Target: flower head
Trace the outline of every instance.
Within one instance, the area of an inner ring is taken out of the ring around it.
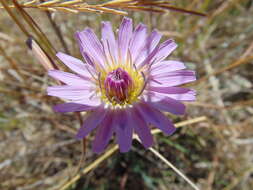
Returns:
[[[114,133],[116,133],[116,138],[121,152],[127,152],[131,147],[133,133],[136,132],[145,148],[149,148],[153,143],[153,139],[150,130],[150,126],[155,126],[162,130],[165,134],[171,135],[175,130],[173,123],[161,112],[164,111],[179,115],[185,113],[185,106],[180,101],[195,101],[195,91],[177,86],[196,80],[194,71],[185,70],[185,65],[178,61],[165,60],[170,53],[176,49],[176,43],[170,39],[160,44],[161,35],[155,30],[148,35],[146,26],[142,24],[137,25],[133,31],[132,20],[128,18],[124,18],[120,26],[117,39],[115,37],[110,22],[102,22],[102,38],[100,41],[91,29],[87,28],[83,31],[76,33],[76,37],[79,43],[81,53],[85,61],[85,63],[78,59],[62,53],[58,53],[57,57],[76,74],[55,70],[50,70],[48,75],[64,83],[65,85],[48,87],[48,95],[55,96],[65,99],[70,102],[55,106],[55,110],[59,112],[72,112],[87,111],[86,117],[76,137],[81,139],[88,135],[93,129],[97,128],[96,136],[93,142],[93,151],[99,153],[103,151]]]

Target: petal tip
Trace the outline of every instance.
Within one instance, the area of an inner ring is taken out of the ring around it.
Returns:
[[[171,127],[165,134],[169,136],[175,133],[177,129],[173,124],[173,127],[169,126]]]
[[[60,57],[64,55],[65,54],[61,52],[57,52],[56,54],[56,58],[57,56],[60,60]]]
[[[122,20],[122,23],[124,21],[128,22],[132,22],[132,19],[128,17],[124,16]]]
[[[52,108],[54,112],[61,112],[61,110],[60,110],[58,105],[54,105],[56,106],[52,106],[54,107]]]
[[[55,73],[59,71],[60,70],[51,69],[49,70],[48,71],[48,75],[52,77],[53,77]]]
[[[102,147],[97,147],[93,145],[92,147],[92,151],[97,154],[101,154],[105,149],[105,147],[100,148]]]
[[[131,148],[123,149],[120,148],[120,153],[125,153],[129,152]]]
[[[148,144],[142,144],[146,150],[147,149],[148,149],[153,146],[154,142],[155,141],[151,140],[153,141]]]
[[[78,132],[75,136],[75,137],[77,140],[81,140],[85,137],[80,134]]]

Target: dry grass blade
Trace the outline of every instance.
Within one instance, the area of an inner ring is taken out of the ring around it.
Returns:
[[[142,3],[137,1],[136,5],[140,5],[139,4],[143,6],[152,6],[160,8],[169,10],[183,13],[195,15],[200,16],[207,16],[205,15],[207,14],[196,11],[192,10],[188,10],[183,8],[173,6],[170,4],[166,2],[162,1],[155,2],[149,1],[151,2],[145,2],[145,1]]]
[[[4,33],[0,32],[0,40],[2,40],[12,43],[15,41],[12,37]]]
[[[200,16],[206,16],[206,14],[197,11],[176,7],[165,1],[153,1],[147,0],[149,1],[137,0],[114,0],[104,3],[100,3],[93,5],[87,3],[80,0],[60,1],[62,0],[53,0],[49,1],[40,3],[33,1],[19,5],[25,8],[35,8],[46,11],[63,11],[67,12],[78,13],[79,11],[84,12],[92,12],[107,13],[123,15],[127,15],[127,12],[119,10],[117,9],[126,9],[140,11],[156,12],[161,13],[165,12],[167,10],[179,12],[189,14]],[[12,5],[8,7],[13,7]]]
[[[32,50],[33,54],[35,57],[44,68],[46,70],[55,69],[57,68],[53,61],[50,58],[46,53],[32,37],[29,37],[27,41],[26,42],[29,48]]]
[[[42,6],[47,6],[45,7],[51,6],[57,3],[61,2],[61,0],[51,0],[53,1],[49,1],[43,2],[39,5]],[[74,2],[75,2],[75,1],[74,0]]]
[[[187,177],[178,169],[163,156],[157,151],[155,149],[151,148],[148,149],[155,155],[169,167],[171,168],[181,177],[189,184],[190,184],[191,187],[196,190],[200,190],[197,185],[196,185]]]
[[[165,4],[163,5],[158,5],[158,7],[159,7],[170,10],[178,12],[190,14],[200,16],[208,16],[204,13],[202,13],[197,11],[189,10],[173,6],[172,6]]]
[[[251,63],[249,62],[253,60],[253,56],[252,55],[250,56],[246,56],[248,57],[241,58],[235,62],[230,65],[227,66],[213,73],[212,75],[218,75],[224,72],[237,67],[243,64],[249,63]]]
[[[43,44],[53,58],[55,55],[55,51],[53,47],[45,35],[41,30],[39,27],[33,20],[23,9],[17,2],[18,1],[14,0],[13,2],[15,6],[24,19],[31,28],[36,35],[37,38],[40,39],[41,44]],[[25,26],[21,23],[17,17],[10,9],[4,0],[1,0],[2,5],[21,30],[28,38],[32,39],[31,36],[32,36],[28,31]],[[32,40],[30,45],[30,47],[34,46],[34,52],[37,52],[36,55],[39,55],[39,60],[43,62],[44,65],[49,65],[47,61],[45,63],[43,59],[42,61],[43,55],[45,59],[46,50],[45,52],[42,47],[38,47],[40,46],[34,41],[32,45]],[[50,59],[48,55],[46,59]],[[49,61],[52,63],[52,60]]]
[[[162,8],[158,8],[152,7],[154,8],[150,7],[138,6],[139,7],[133,6],[128,6],[124,8],[127,8],[125,9],[140,11],[157,12],[155,13],[165,13],[165,10],[161,9]]]
[[[223,106],[219,106],[214,104],[205,103],[201,102],[189,102],[186,104],[190,106],[201,107],[210,109],[221,110],[229,110],[237,108],[247,107],[252,106],[253,102],[253,101],[251,98],[250,100],[240,101],[234,103],[230,105]]]
[[[115,153],[117,149],[118,151],[118,145],[115,145],[111,148],[105,153],[101,156],[86,167],[82,170],[81,174],[79,174],[74,177],[60,188],[59,190],[66,190],[68,188],[78,180],[80,179],[81,175],[85,175],[86,174],[90,171],[95,168],[101,163],[108,158],[114,153]]]
[[[109,1],[108,3],[104,3],[103,6],[116,7],[118,7],[124,9],[128,9],[143,10],[153,12],[164,12],[165,10],[169,10],[178,12],[190,14],[200,16],[206,16],[206,14],[200,12],[177,7],[173,6],[169,3],[165,1],[142,1],[138,0],[130,1],[132,0],[121,1],[115,0],[113,1]]]
[[[97,11],[95,12],[100,11],[102,14],[104,12],[114,14],[121,15],[125,15],[126,17],[127,13],[127,12],[122,11],[106,7],[101,7],[103,6],[100,7],[98,6],[93,9],[89,9],[95,11]],[[82,10],[80,9],[82,8],[78,9],[78,10]]]
[[[185,86],[190,86],[198,84],[207,80],[212,76],[216,76],[217,75],[222,74],[222,73],[235,68],[243,64],[251,63],[250,62],[252,59],[253,61],[253,56],[246,56],[248,57],[240,58],[231,64],[208,75],[201,78],[195,82],[191,84]]]
[[[22,82],[26,81],[25,80],[25,77],[21,71],[20,70],[17,64],[16,64],[15,60],[13,60],[10,56],[9,57],[5,51],[5,50],[0,44],[0,55],[4,55],[2,56],[6,58],[5,59],[9,62],[11,68],[16,71],[19,76],[20,77],[22,78]]]
[[[81,175],[85,175],[86,174],[90,171],[94,169],[101,163],[108,158],[115,152],[119,149],[118,145],[114,145],[113,147],[108,150],[101,156],[94,161],[82,170],[81,174],[79,174],[74,177],[69,181],[63,185],[60,189],[61,190],[65,190],[71,186],[73,184],[80,179]],[[191,124],[202,122],[207,120],[208,119],[204,116],[200,116],[202,117],[196,117],[198,118],[191,119],[181,122],[175,124],[176,127],[180,127]],[[157,134],[161,132],[160,130],[156,129],[155,129],[150,132],[153,134]],[[135,139],[139,139],[138,138],[135,134],[134,137]]]
[[[175,127],[179,128],[180,127],[187,126],[185,125],[190,125],[196,123],[202,122],[207,120],[208,118],[205,116],[201,116],[193,119],[190,119],[185,121],[179,122],[175,124]],[[156,134],[161,133],[161,130],[159,129],[154,129],[150,132],[153,134]]]
[[[56,50],[55,50],[53,46],[48,39],[41,29],[38,25],[32,18],[19,4],[16,0],[13,0],[13,2],[15,6],[26,22],[30,27],[35,34],[38,39],[40,43],[40,44],[44,45],[47,50],[48,53],[50,53],[51,57],[55,57]]]
[[[24,34],[28,37],[31,36],[24,26],[23,25],[19,20],[14,14],[11,10],[9,6],[8,5],[5,0],[0,0],[0,2],[1,2],[3,6],[2,8],[3,8],[7,11],[10,16],[19,27]]]
[[[54,30],[57,37],[62,45],[64,49],[67,54],[70,54],[70,52],[68,48],[67,44],[63,36],[62,31],[61,31],[59,26],[56,23],[52,17],[51,13],[48,11],[45,12],[45,13],[47,16],[49,21],[52,26],[52,27]],[[44,0],[41,0],[41,2],[44,2]]]
[[[242,55],[236,61],[231,64],[216,71],[212,73],[201,78],[195,82],[191,84],[190,84],[186,86],[190,86],[198,84],[207,80],[211,77],[214,76],[221,74],[223,74],[222,73],[235,68],[244,64],[248,64],[252,62],[249,62],[253,60],[253,56],[251,55],[250,55],[252,51],[253,47],[253,42],[251,42],[249,46]]]

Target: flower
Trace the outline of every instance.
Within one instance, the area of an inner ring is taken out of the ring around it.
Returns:
[[[121,152],[126,152],[130,150],[132,142],[132,137],[134,132],[138,135],[145,149],[153,145],[153,138],[150,131],[150,125],[155,126],[164,132],[165,134],[170,135],[176,130],[169,118],[162,113],[163,111],[178,115],[184,114],[185,110],[185,106],[180,101],[195,101],[195,91],[193,90],[176,86],[197,80],[194,71],[188,70],[184,70],[186,67],[182,62],[169,60],[165,60],[170,53],[177,48],[176,43],[170,39],[158,44],[162,36],[155,30],[148,35],[146,26],[139,23],[133,31],[132,19],[124,17],[118,31],[118,39],[115,38],[110,22],[102,22],[102,38],[100,41],[91,29],[87,28],[80,32],[76,32],[76,37],[79,43],[81,53],[86,63],[84,63],[80,60],[63,53],[57,53],[57,57],[70,69],[76,74],[55,70],[50,70],[48,75],[64,83],[65,85],[48,87],[47,91],[49,96],[54,96],[65,99],[70,102],[54,106],[54,110],[58,112],[74,112],[87,111],[86,117],[77,135],[77,139],[81,139],[88,135],[93,129],[97,128],[96,134],[92,144],[92,148],[94,152],[99,153],[103,151],[114,133]]]

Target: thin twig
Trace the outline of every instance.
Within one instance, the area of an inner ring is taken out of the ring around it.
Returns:
[[[26,22],[30,27],[32,30],[36,35],[40,41],[47,49],[50,54],[50,56],[55,58],[56,51],[51,43],[44,33],[38,25],[26,11],[22,8],[17,1],[18,0],[13,0],[13,2],[15,6]]]
[[[171,168],[181,177],[194,189],[196,190],[200,190],[197,185],[196,185],[187,177],[178,169],[170,162],[163,156],[157,151],[155,149],[151,148],[148,149],[153,153],[162,161],[168,166]]]
[[[24,76],[22,72],[20,72],[20,70],[18,66],[15,61],[16,60],[14,60],[9,56],[7,54],[4,48],[0,46],[0,52],[5,58],[9,63],[11,68],[16,71],[16,72],[23,81],[21,82],[25,82],[26,81],[26,77]]]
[[[253,56],[251,55],[252,56],[248,56],[244,58],[240,58],[231,64],[225,67],[218,70],[219,71],[214,71],[214,72],[208,75],[201,78],[195,82],[192,83],[188,85],[184,85],[187,86],[193,86],[197,84],[201,83],[209,79],[210,77],[215,76],[221,74],[226,71],[233,69],[241,65],[245,64],[250,63],[251,60],[253,60]]]
[[[53,28],[56,34],[56,35],[61,43],[64,49],[67,54],[70,54],[70,52],[66,43],[64,39],[61,31],[59,27],[52,18],[52,16],[51,12],[47,11],[45,12],[47,16],[49,21]],[[44,2],[44,0],[41,0],[41,2]]]
[[[12,12],[9,6],[7,5],[6,0],[0,0],[1,4],[2,2],[3,7],[8,13],[10,16],[19,27],[24,34],[28,37],[31,36],[28,31],[27,31],[23,25],[19,20]]]
[[[60,188],[59,190],[64,190],[68,188],[77,181],[81,178],[81,175],[84,175],[90,171],[95,168],[101,163],[108,158],[114,153],[115,153],[117,149],[118,151],[118,145],[115,145],[111,148],[105,153],[101,156],[86,167],[82,170],[81,174],[76,175],[76,176],[69,181]]]
[[[31,37],[29,37],[26,42],[27,46],[32,50],[34,56],[45,69],[46,70],[54,69],[58,69],[58,67],[54,62],[52,59],[42,47]]]

